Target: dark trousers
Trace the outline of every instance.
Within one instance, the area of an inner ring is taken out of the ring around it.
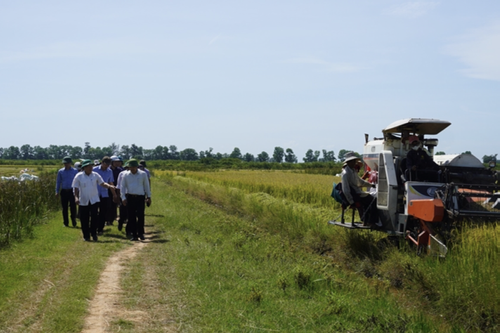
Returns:
[[[354,201],[361,203],[361,206],[357,208],[360,216],[365,225],[372,225],[378,223],[378,216],[376,198],[370,195],[365,196],[361,196],[357,194],[354,190],[350,190]]]
[[[131,233],[133,237],[144,235],[145,207],[145,195],[132,195],[126,194],[127,201],[128,221],[127,226],[128,230],[127,231]]]
[[[100,201],[98,205],[98,232],[102,232],[106,223],[107,217],[107,213],[109,205],[109,200],[111,200],[111,198],[107,197],[100,197]]]
[[[90,202],[88,206],[79,206],[80,217],[81,225],[82,232],[85,239],[89,239],[92,234],[92,237],[97,237],[98,212],[99,202],[91,205]]]
[[[68,205],[69,203],[70,211],[70,217],[73,224],[74,225],[76,225],[76,205],[74,196],[72,188],[67,190],[63,189],[60,194],[61,203],[62,207],[63,222],[65,226],[69,226],[68,211]]]

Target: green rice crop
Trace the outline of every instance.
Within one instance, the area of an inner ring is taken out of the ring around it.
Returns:
[[[14,239],[18,239],[31,236],[34,224],[39,224],[48,211],[52,211],[58,208],[57,201],[54,195],[55,183],[55,175],[46,173],[41,175],[39,179],[34,181],[0,181],[0,248],[8,245]]]

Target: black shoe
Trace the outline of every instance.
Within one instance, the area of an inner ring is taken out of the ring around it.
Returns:
[[[84,238],[83,240],[86,242],[90,242],[90,238]]]
[[[75,221],[72,222],[73,227],[76,227],[77,226],[77,222]]]
[[[97,242],[98,241],[98,237],[96,236],[91,237],[93,238],[93,241]]]
[[[145,240],[145,236],[143,235],[139,235],[139,239],[141,240]]]
[[[136,237],[133,237],[129,240],[133,241],[137,241],[140,240]]]
[[[66,227],[69,227],[68,223],[64,223],[65,228]]]
[[[122,222],[118,222],[118,231],[121,231],[123,227],[123,223]]]

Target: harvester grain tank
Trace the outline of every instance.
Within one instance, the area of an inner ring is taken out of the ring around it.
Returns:
[[[434,155],[434,150],[438,143],[438,139],[433,137],[448,127],[450,122],[433,119],[410,118],[394,122],[381,131],[384,136],[365,142],[363,159],[370,174],[370,179],[377,184],[376,198],[378,214],[382,227],[377,229],[394,236],[404,237],[417,246],[419,251],[426,250],[435,251],[441,255],[446,255],[446,233],[459,222],[465,219],[474,221],[500,218],[500,186],[496,184],[500,175],[494,170],[495,162],[487,168],[472,154],[446,155]],[[406,157],[411,148],[409,138],[416,135],[426,151],[441,168],[432,180],[419,177],[419,171],[406,170]],[[360,225],[353,222],[348,224],[343,221],[330,221],[329,223],[354,229]]]

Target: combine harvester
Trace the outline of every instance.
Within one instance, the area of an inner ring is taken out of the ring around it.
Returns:
[[[379,219],[383,226],[376,229],[385,232],[391,236],[403,237],[416,246],[419,253],[426,250],[444,257],[447,251],[446,240],[449,231],[462,221],[486,221],[500,218],[500,186],[496,184],[500,178],[500,174],[494,171],[497,162],[492,162],[487,169],[477,158],[470,154],[450,155],[434,155],[434,149],[438,144],[438,139],[426,137],[438,134],[450,125],[450,122],[432,119],[409,118],[392,123],[382,131],[383,137],[368,141],[367,134],[363,157],[366,168],[370,174],[370,181],[377,183],[376,202]],[[436,174],[436,180],[432,181],[419,180],[418,171],[406,170],[406,157],[411,148],[409,142],[410,136],[417,136],[430,155],[441,168]],[[352,223],[344,223],[344,204],[341,221],[329,221],[330,224],[355,229],[363,229],[370,228],[354,221],[354,209]]]

